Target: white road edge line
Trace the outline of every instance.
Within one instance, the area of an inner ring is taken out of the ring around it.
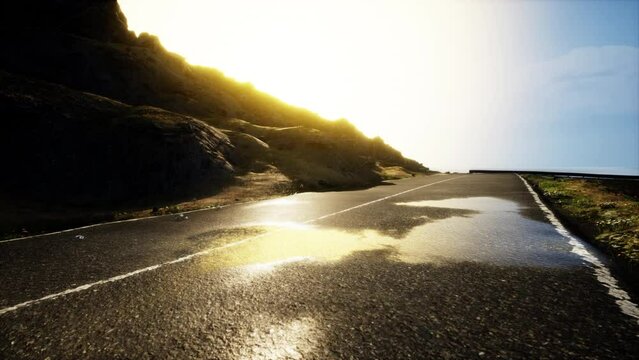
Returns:
[[[583,241],[573,235],[565,228],[554,214],[541,200],[539,196],[524,178],[517,174],[532,195],[535,201],[544,213],[546,217],[560,235],[568,239],[569,244],[572,245],[571,251],[580,256],[583,260],[591,265],[598,281],[604,285],[608,290],[608,294],[612,296],[623,313],[635,319],[639,324],[639,308],[631,299],[628,293],[619,287],[618,282],[611,273],[607,266],[603,263],[585,247]]]
[[[115,276],[107,279],[83,285],[45,296],[38,299],[30,300],[8,307],[0,309],[0,315],[14,311],[43,301],[55,299],[66,295],[83,291],[99,285],[118,281],[139,274],[155,270],[168,265],[179,263],[212,253],[214,251],[236,246],[267,235],[273,234],[275,232],[268,232],[217,247],[208,249],[181,257],[176,259],[147,267],[124,274]],[[365,203],[303,222],[305,224],[320,220],[366,206],[392,198],[430,186],[464,177],[465,175],[460,176],[439,181],[423,185],[391,195]]]

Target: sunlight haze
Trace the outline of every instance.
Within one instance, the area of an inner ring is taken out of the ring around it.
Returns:
[[[329,119],[346,118],[371,137],[378,135],[405,154],[437,170],[467,170],[471,168],[603,168],[626,172],[639,172],[639,126],[637,122],[639,28],[631,18],[639,12],[637,2],[616,1],[606,13],[598,10],[606,2],[498,1],[434,1],[406,0],[292,1],[120,0],[131,30],[158,35],[164,47],[185,57],[191,63],[217,68],[228,76],[252,85],[293,105],[305,107]],[[624,30],[614,33],[605,28],[611,21]]]

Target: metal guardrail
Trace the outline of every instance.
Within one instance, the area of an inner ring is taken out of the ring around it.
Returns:
[[[639,181],[639,175],[629,175],[607,174],[582,173],[574,172],[564,172],[544,171],[522,170],[496,170],[478,169],[469,170],[469,173],[514,173],[525,174],[542,175],[560,177],[585,178],[600,179],[609,179],[624,180]]]

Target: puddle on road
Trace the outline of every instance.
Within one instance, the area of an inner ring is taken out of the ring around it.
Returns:
[[[357,233],[328,228],[321,228],[316,226],[296,224],[296,226],[272,226],[255,228],[261,234],[249,241],[241,242],[236,245],[219,250],[208,256],[202,264],[208,269],[237,267],[244,266],[247,271],[253,272],[266,271],[274,268],[279,265],[308,260],[335,261],[340,259],[357,251],[384,249],[392,238],[381,236],[374,230],[365,230]]]
[[[399,207],[422,207],[427,217],[430,208],[436,214],[441,208],[469,210],[473,212],[428,222],[410,229],[405,236],[398,238],[378,230],[332,227],[328,224],[312,225],[281,223],[253,224],[243,231],[257,235],[249,240],[236,243],[225,242],[228,247],[215,251],[201,263],[207,270],[225,268],[243,268],[247,273],[266,272],[282,265],[305,261],[315,261],[330,262],[339,260],[356,252],[386,249],[391,249],[390,260],[414,263],[439,263],[453,261],[465,261],[484,262],[501,265],[544,266],[568,266],[581,264],[580,259],[570,252],[571,247],[548,223],[531,220],[521,215],[518,203],[497,198],[478,197],[402,203],[394,204]]]
[[[493,197],[472,197],[470,198],[455,198],[440,200],[428,200],[411,202],[395,203],[395,205],[401,206],[443,208],[473,210],[484,213],[489,212],[519,212],[520,206],[515,202]]]
[[[516,202],[493,197],[476,197],[474,198],[459,198],[401,203],[396,205],[413,207],[466,209],[478,211],[476,215],[460,218],[452,217],[413,229],[408,241],[400,243],[399,252],[405,255],[402,260],[412,262],[425,262],[431,256],[435,255],[456,261],[473,261],[504,265],[555,266],[579,265],[581,261],[570,252],[570,246],[555,230],[551,224],[530,219],[522,215],[523,208]]]

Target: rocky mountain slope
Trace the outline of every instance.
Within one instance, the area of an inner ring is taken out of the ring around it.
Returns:
[[[100,96],[0,72],[0,110],[2,126],[0,159],[9,173],[0,179],[4,191],[21,197],[36,200],[90,204],[144,203],[156,200],[163,195],[182,196],[208,193],[212,184],[220,184],[231,177],[234,167],[226,160],[233,148],[227,136],[203,122],[190,117],[147,106],[131,106]]]
[[[5,166],[0,203],[13,204],[20,199],[45,203],[107,207],[111,209],[155,206],[215,194],[239,176],[249,173],[278,172],[290,180],[292,191],[348,188],[374,185],[382,180],[385,167],[399,167],[414,172],[427,171],[422,165],[403,156],[380,139],[368,139],[346,120],[328,121],[307,110],[288,105],[246,84],[227,78],[218,70],[190,65],[180,56],[166,51],[156,37],[146,34],[137,36],[128,30],[125,17],[115,0],[25,0],[3,3],[0,15],[0,109],[3,138],[2,156]]]

